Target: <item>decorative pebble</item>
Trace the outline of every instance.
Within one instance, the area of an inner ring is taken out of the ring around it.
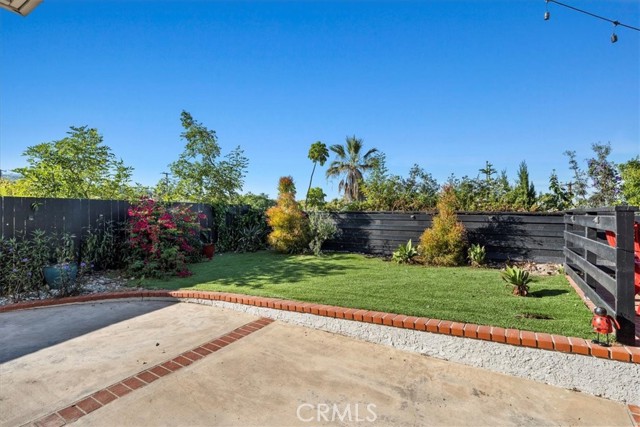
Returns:
[[[82,282],[82,295],[123,291],[128,291],[141,289],[127,285],[127,279],[118,276],[110,277],[105,273],[101,272],[95,272],[81,278]],[[53,289],[48,291],[41,291],[40,293],[32,292],[21,296],[20,302],[47,299],[58,296],[60,291]],[[13,299],[6,297],[0,297],[0,306],[6,305],[14,303]]]

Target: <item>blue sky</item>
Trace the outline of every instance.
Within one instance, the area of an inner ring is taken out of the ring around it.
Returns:
[[[619,42],[611,44],[612,25],[550,3],[551,20],[543,21],[544,0],[460,1],[232,1],[82,1],[46,0],[26,19],[0,10],[0,169],[7,170],[26,164],[20,154],[30,145],[63,138],[70,125],[97,127],[114,153],[135,168],[134,181],[153,186],[183,150],[179,114],[184,109],[217,133],[224,153],[240,144],[250,161],[244,192],[276,194],[278,176],[293,175],[301,194],[306,187],[313,164],[306,157],[310,145],[318,139],[329,145],[343,142],[348,134],[363,138],[366,148],[375,147],[386,153],[390,171],[404,176],[415,162],[443,182],[450,174],[476,176],[486,159],[514,178],[520,160],[526,160],[538,191],[546,189],[549,175],[555,167],[562,180],[570,180],[564,150],[577,150],[579,160],[589,157],[591,143],[611,141],[614,162],[626,161],[640,153],[640,33],[618,27]],[[640,2],[633,0],[566,0],[569,4],[640,27]],[[313,180],[332,197],[337,195],[337,182],[324,179],[325,165]]]

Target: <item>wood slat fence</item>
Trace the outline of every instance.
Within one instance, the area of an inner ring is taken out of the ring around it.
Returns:
[[[621,327],[617,334],[617,340],[625,344],[635,345],[634,276],[634,217],[637,207],[619,206],[611,208],[585,209],[567,211],[564,217],[566,245],[564,249],[566,272],[596,306],[602,306],[617,319]]]
[[[495,213],[459,212],[458,219],[467,229],[469,242],[484,245],[487,251],[487,258],[492,261],[519,260],[560,263],[564,261],[563,249],[564,243],[564,222],[562,213],[553,213],[549,214],[500,212]],[[349,251],[388,256],[401,244],[405,244],[410,238],[416,246],[424,230],[431,226],[433,214],[421,212],[333,212],[331,213],[342,233],[339,237],[326,243],[326,249],[332,250]]]
[[[70,233],[76,236],[76,244],[79,244],[80,237],[90,228],[95,228],[99,220],[111,221],[115,224],[122,223],[127,220],[127,211],[131,205],[128,201],[114,200],[70,199],[44,198],[12,197],[0,197],[0,237],[5,239],[27,235],[38,229],[54,234]],[[201,222],[204,227],[211,227],[213,217],[211,205],[187,203],[192,210],[204,213],[208,217]]]

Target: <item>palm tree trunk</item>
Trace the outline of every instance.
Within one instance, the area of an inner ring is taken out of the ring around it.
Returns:
[[[317,162],[314,162],[314,166],[313,167],[309,185],[308,188],[305,199],[305,210],[307,210],[307,208],[308,196],[311,188],[313,176],[314,174]]]

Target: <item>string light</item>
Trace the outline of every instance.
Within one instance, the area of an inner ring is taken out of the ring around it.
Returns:
[[[636,31],[640,31],[640,28],[630,25],[619,22],[619,21],[610,19],[587,11],[561,2],[556,0],[545,0],[546,6],[546,10],[544,16],[545,21],[549,20],[551,15],[548,9],[548,3],[551,2],[578,12],[591,16],[595,18],[609,22],[614,25],[614,30],[612,34],[610,39],[612,44],[618,42],[618,37],[615,31],[616,27],[620,26]]]

